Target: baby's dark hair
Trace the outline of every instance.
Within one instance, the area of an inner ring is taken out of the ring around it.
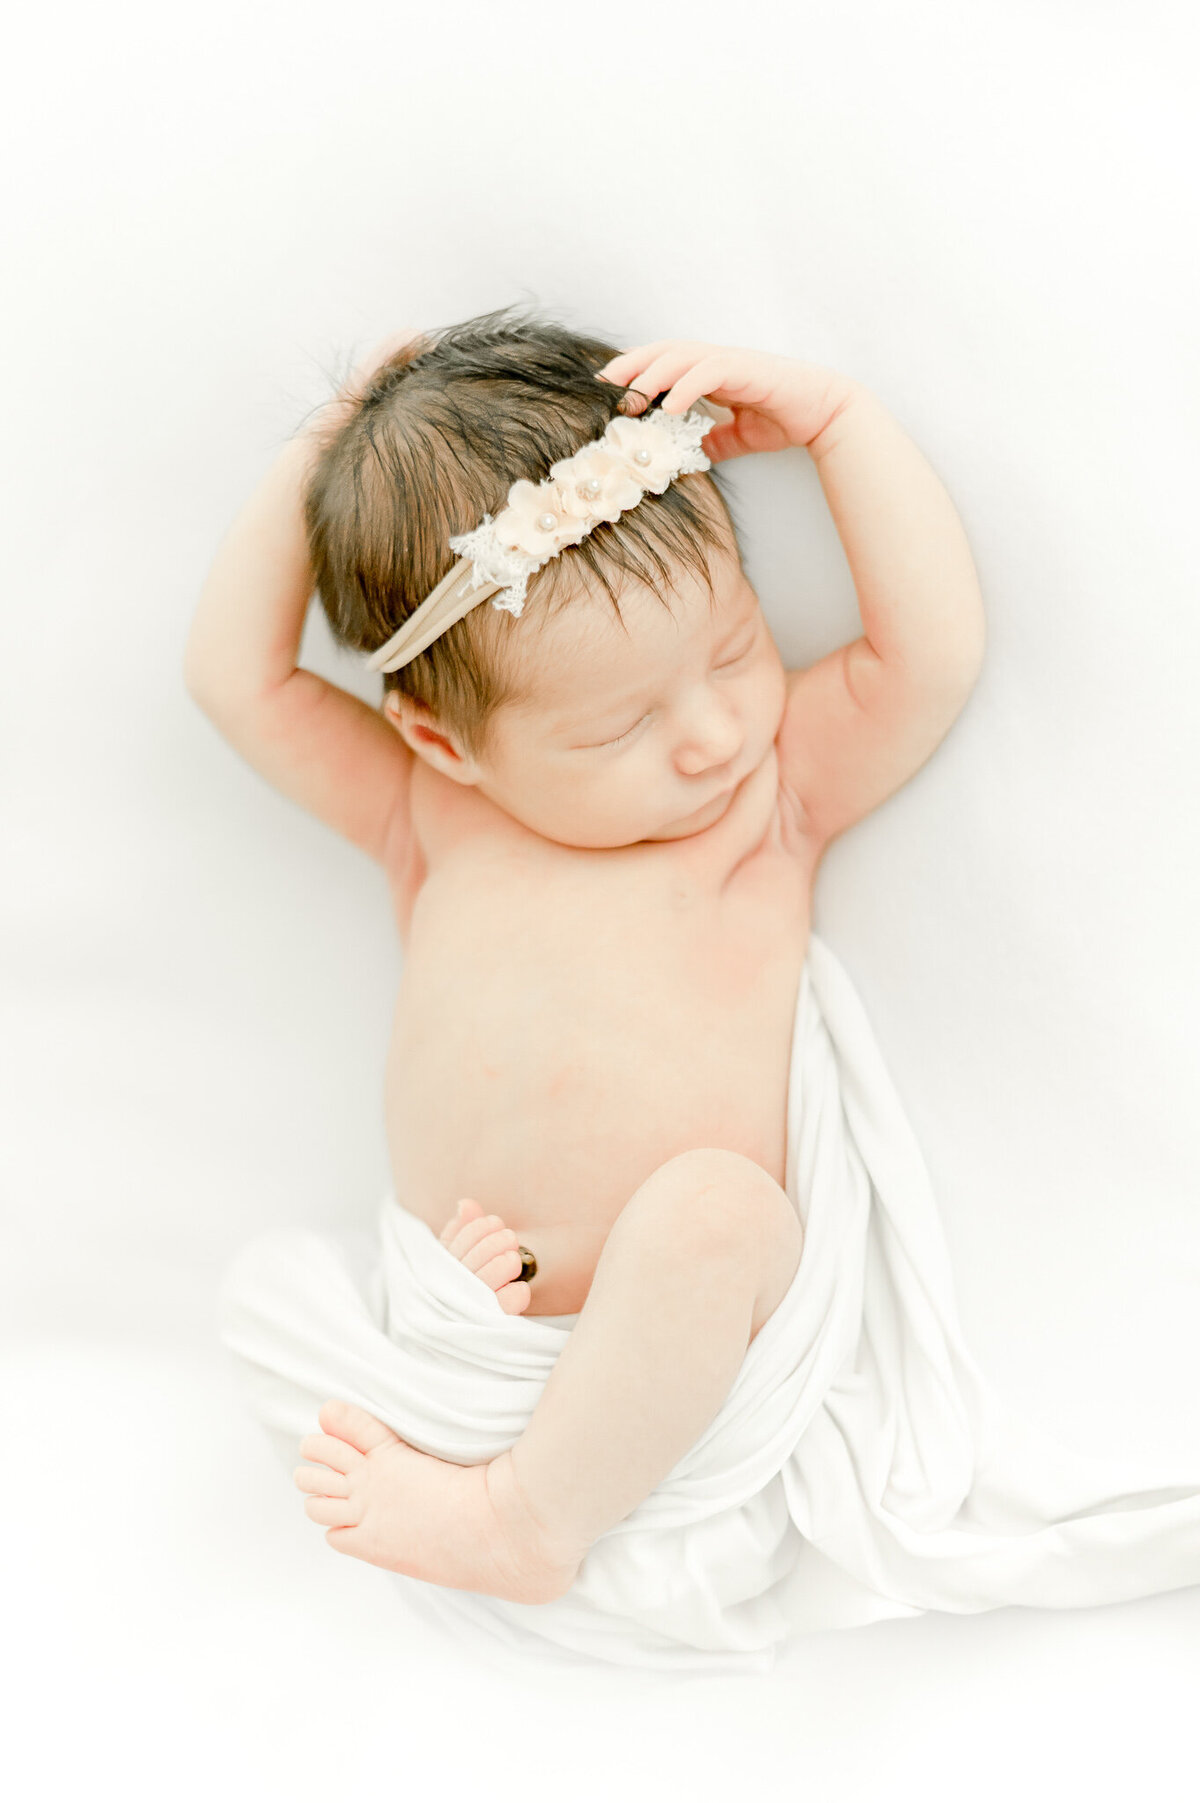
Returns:
[[[447,541],[502,511],[514,480],[544,481],[551,465],[602,435],[627,390],[595,378],[619,348],[598,338],[580,335],[533,309],[513,306],[420,335],[379,366],[324,433],[304,496],[304,513],[314,584],[336,640],[358,651],[372,652],[390,638],[457,560]],[[530,578],[521,621],[487,603],[477,606],[407,665],[383,677],[384,691],[395,688],[423,703],[476,756],[487,746],[489,720],[499,706],[523,696],[514,631],[597,577],[620,620],[618,577],[634,576],[666,602],[674,565],[694,571],[714,596],[708,553],[733,546],[741,557],[738,529],[721,483],[712,470],[680,477],[554,557]]]

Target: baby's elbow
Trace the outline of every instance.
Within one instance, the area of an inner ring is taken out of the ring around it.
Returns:
[[[194,704],[207,716],[212,717],[215,707],[215,700],[212,688],[204,673],[190,656],[185,655],[181,668],[181,675],[184,691]]]
[[[950,646],[943,648],[942,671],[947,687],[965,701],[976,685],[982,672],[986,656],[986,630],[981,617],[977,628],[959,638]]]
[[[181,667],[181,676],[185,691],[194,703],[211,719],[215,719],[227,710],[230,697],[228,681],[214,665],[212,658],[202,652],[193,636],[186,647]]]

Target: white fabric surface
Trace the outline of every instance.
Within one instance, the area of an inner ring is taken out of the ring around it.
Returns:
[[[673,1668],[769,1664],[790,1635],[938,1609],[963,1614],[1011,1603],[1060,1608],[1108,1603],[1200,1582],[1200,1454],[1172,1472],[1149,1470],[1144,1460],[1084,1458],[1022,1422],[991,1390],[961,1338],[950,1261],[929,1176],[858,997],[836,956],[814,935],[799,991],[791,1057],[787,1187],[806,1225],[803,1257],[787,1297],[755,1338],[718,1417],[659,1487],[592,1548],[569,1594],[539,1607],[440,1589],[433,1604],[528,1650],[531,1638],[621,1664]],[[222,1337],[240,1361],[252,1403],[290,1464],[327,1396],[357,1401],[419,1449],[466,1465],[496,1457],[521,1435],[571,1326],[503,1313],[495,1294],[444,1248],[428,1227],[386,1196],[379,1213],[379,1242],[282,1228],[250,1242],[229,1270],[221,1294]]]

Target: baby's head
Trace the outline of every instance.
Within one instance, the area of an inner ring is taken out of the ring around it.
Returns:
[[[786,680],[778,652],[742,566],[738,532],[716,472],[684,474],[553,557],[531,577],[520,617],[481,602],[408,664],[384,677],[384,714],[417,755],[453,780],[474,786],[530,829],[564,844],[597,849],[690,836],[719,820],[735,786],[767,756],[782,718]],[[544,481],[552,464],[602,436],[627,391],[595,378],[618,348],[510,307],[412,341],[381,366],[325,436],[304,501],[314,580],[336,638],[369,653],[389,639],[458,560],[447,541],[501,512],[513,481]]]

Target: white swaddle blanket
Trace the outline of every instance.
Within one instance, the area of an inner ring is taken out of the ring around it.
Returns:
[[[1010,1604],[1065,1608],[1117,1601],[1200,1582],[1200,1447],[1185,1469],[1168,1475],[1078,1456],[1013,1415],[990,1388],[961,1340],[948,1253],[927,1171],[859,999],[835,955],[814,935],[799,988],[790,1066],[786,1186],[806,1227],[801,1262],[786,1298],[755,1338],[719,1415],[654,1493],[592,1547],[570,1592],[552,1604],[524,1605],[391,1576],[450,1626],[499,1638],[516,1651],[558,1647],[616,1663],[668,1669],[769,1669],[778,1646],[795,1634],[935,1610],[973,1612]],[[429,1227],[386,1197],[379,1213],[379,1241],[282,1229],[257,1238],[235,1260],[221,1289],[221,1327],[254,1407],[290,1468],[325,1399],[357,1402],[418,1449],[463,1464],[492,1459],[520,1437],[574,1320],[505,1315],[494,1293],[444,1248]]]

